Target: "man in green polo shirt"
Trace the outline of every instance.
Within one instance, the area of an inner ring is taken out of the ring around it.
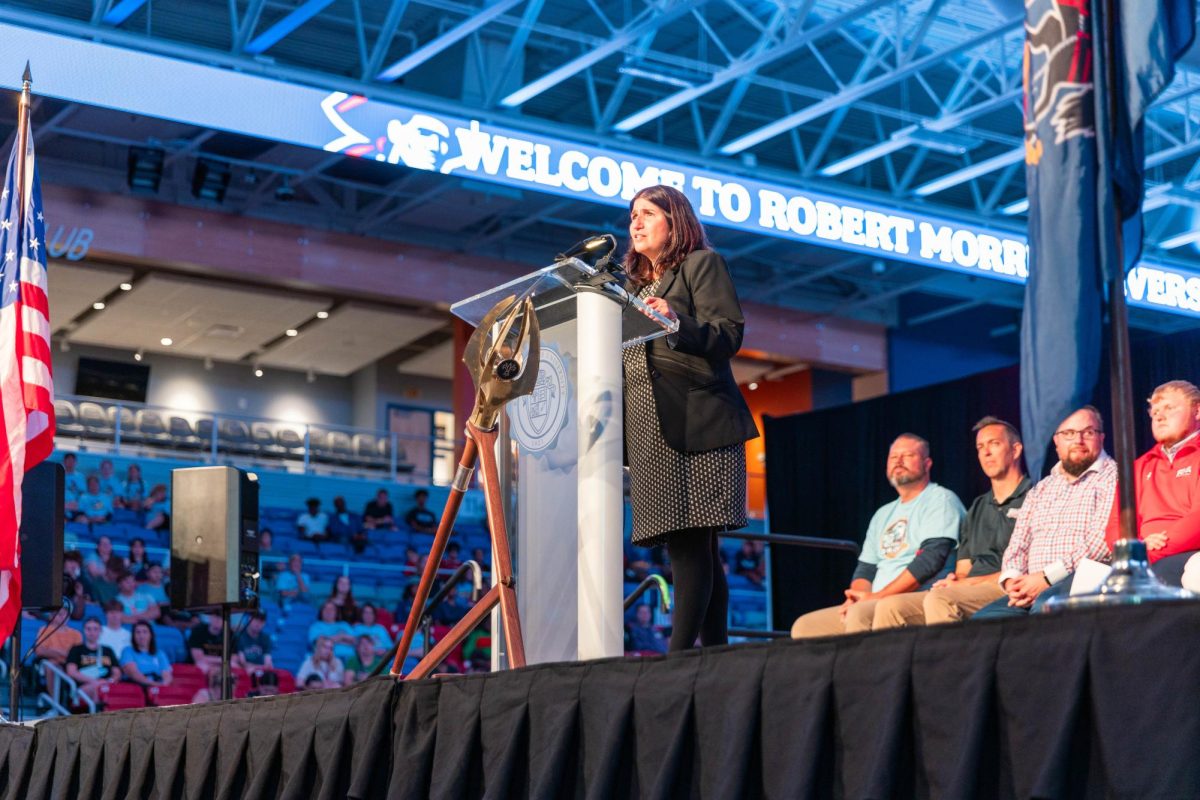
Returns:
[[[991,482],[991,488],[974,500],[961,526],[955,570],[927,591],[890,598],[876,609],[875,628],[954,622],[966,619],[988,604],[1006,595],[998,582],[1002,559],[1028,491],[1033,485],[1021,466],[1022,443],[1019,431],[1012,424],[988,415],[975,425],[977,455],[982,469]]]

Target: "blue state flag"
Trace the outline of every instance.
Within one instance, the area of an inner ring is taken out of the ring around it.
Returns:
[[[1041,477],[1044,452],[1059,421],[1091,400],[1099,374],[1105,282],[1111,276],[1124,273],[1140,256],[1144,158],[1143,123],[1147,108],[1174,76],[1174,65],[1193,40],[1195,23],[1195,0],[1108,0],[1116,18],[1106,25],[1106,0],[1026,0],[1024,66],[1024,128],[1029,218],[1030,274],[1026,284],[1021,334],[1021,415],[1030,475]],[[1112,52],[1115,85],[1110,87],[1106,54]],[[1118,257],[1117,224],[1123,232],[1123,259]]]

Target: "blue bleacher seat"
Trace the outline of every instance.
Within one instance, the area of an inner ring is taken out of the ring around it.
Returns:
[[[180,630],[175,627],[155,624],[154,627],[157,644],[173,663],[183,663],[186,659],[186,649],[184,636]]]

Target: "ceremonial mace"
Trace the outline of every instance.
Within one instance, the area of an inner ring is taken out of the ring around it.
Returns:
[[[407,679],[426,678],[469,633],[499,604],[510,666],[519,667],[526,665],[506,523],[501,500],[496,453],[499,418],[504,406],[513,399],[532,392],[538,373],[540,345],[539,328],[531,298],[510,296],[496,304],[483,319],[468,342],[463,358],[476,386],[475,407],[465,427],[466,443],[391,668],[391,675]],[[464,495],[469,486],[477,458],[481,464],[481,474],[493,551],[494,585],[439,643],[429,649],[411,673],[404,675],[401,670],[422,616]]]

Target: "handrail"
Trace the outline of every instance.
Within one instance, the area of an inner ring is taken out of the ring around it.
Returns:
[[[410,568],[406,565],[400,565],[363,561],[350,561],[339,559],[328,559],[312,557],[300,553],[304,567],[314,566],[319,567],[337,567],[342,569],[342,574],[349,575],[352,570],[362,570],[386,572],[398,572],[402,573]],[[292,554],[284,555],[271,555],[260,555],[260,563],[267,564],[277,563],[286,565]],[[439,567],[436,574],[440,576],[446,576],[452,574],[449,568],[443,568]],[[463,564],[476,562],[468,561]]]
[[[428,653],[431,645],[430,627],[429,622],[432,618],[432,612],[448,595],[451,588],[456,589],[461,578],[466,571],[470,570],[474,572],[472,595],[472,602],[477,601],[482,587],[482,571],[480,565],[473,560],[468,560],[460,565],[442,587],[437,594],[428,600],[422,613],[421,622],[424,635],[424,652]],[[386,665],[391,665],[402,640],[398,636],[396,640],[369,676],[375,677],[381,674]]]
[[[80,689],[76,681],[72,678],[61,668],[53,662],[43,658],[40,662],[35,662],[35,668],[39,663],[57,676],[59,680],[63,681],[69,690],[69,695],[72,701],[77,701],[81,699],[89,709],[89,713],[96,713],[96,703],[84,690]]]
[[[778,533],[757,533],[746,531],[724,531],[717,534],[722,538],[730,538],[796,546],[852,552],[856,554],[860,553],[860,546],[856,542],[849,540]]]
[[[44,702],[59,716],[70,716],[70,711],[46,692],[40,692],[37,699]]]
[[[624,610],[628,611],[640,596],[651,588],[657,588],[660,596],[660,609],[662,613],[668,613],[671,609],[670,593],[665,578],[658,574],[651,574],[646,577],[631,594],[624,599]]]

